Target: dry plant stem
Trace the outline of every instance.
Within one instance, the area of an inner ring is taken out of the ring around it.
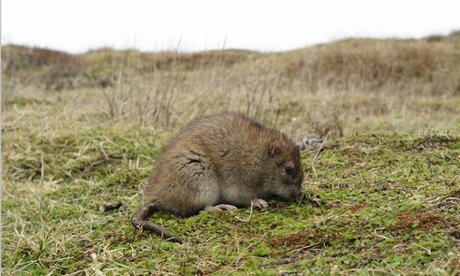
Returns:
[[[335,126],[335,124],[328,132],[325,137],[324,137],[322,142],[318,148],[312,162],[311,163],[311,167],[316,179],[318,177],[316,171],[314,167],[314,164],[316,160],[319,155],[320,152],[323,148],[331,132],[334,130]]]
[[[305,250],[316,246],[322,243],[323,242],[319,242],[312,244],[298,248],[294,250],[292,250],[293,252]]]
[[[251,221],[253,213],[253,204],[251,203],[250,209],[250,213],[248,217],[249,218],[240,218],[239,216],[235,216],[236,219],[243,222],[247,222]]]

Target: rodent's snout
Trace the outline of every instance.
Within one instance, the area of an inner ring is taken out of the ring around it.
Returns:
[[[293,190],[292,195],[292,200],[297,200],[302,194],[300,188],[298,189]]]
[[[301,175],[297,180],[293,190],[292,191],[292,198],[295,200],[299,198],[302,194],[301,192],[301,188],[303,180],[303,175]]]

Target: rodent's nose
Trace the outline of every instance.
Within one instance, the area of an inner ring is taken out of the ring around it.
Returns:
[[[294,200],[298,199],[301,195],[302,194],[300,190],[301,189],[295,189],[294,191],[293,189],[292,198]]]

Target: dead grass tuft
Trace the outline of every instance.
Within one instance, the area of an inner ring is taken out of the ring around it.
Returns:
[[[396,228],[402,230],[408,230],[412,229],[416,227],[421,229],[423,231],[429,231],[433,230],[433,228],[441,226],[445,224],[445,219],[441,215],[434,213],[430,212],[412,211],[407,211],[398,215],[397,218],[399,220],[396,225]]]
[[[356,213],[364,209],[368,208],[368,205],[366,204],[359,203],[355,204],[352,204],[352,205],[348,207],[348,211],[349,209],[352,213]]]
[[[269,243],[272,247],[277,248],[282,246],[289,247],[301,247],[306,246],[311,244],[315,244],[322,241],[322,237],[315,231],[300,231],[298,232],[287,236],[281,237],[274,237],[269,240]]]

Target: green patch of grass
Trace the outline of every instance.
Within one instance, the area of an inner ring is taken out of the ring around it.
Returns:
[[[37,105],[42,104],[48,105],[51,103],[45,100],[40,100],[32,98],[22,97],[15,97],[10,99],[9,98],[3,100],[3,104],[5,107],[16,106],[20,106],[20,107],[28,105],[35,104]]]
[[[120,164],[128,162],[130,166],[138,166],[140,162],[149,161],[160,153],[158,142],[161,138],[147,130],[133,129],[126,129],[124,133],[96,129],[92,129],[77,135],[64,134],[53,137],[40,136],[35,133],[30,133],[26,136],[14,137],[19,138],[6,145],[7,149],[4,161],[7,172],[6,176],[14,180],[36,180],[47,176],[56,179],[68,180],[77,177],[84,179],[95,177],[105,177],[112,174]]]
[[[115,274],[160,272],[175,274],[244,274],[271,275],[282,272],[312,273],[427,273],[455,274],[459,272],[460,184],[460,138],[446,133],[429,132],[424,135],[360,135],[329,141],[316,158],[316,150],[305,151],[302,155],[305,177],[302,198],[293,203],[271,202],[269,208],[262,210],[242,209],[234,213],[202,213],[184,219],[162,211],[152,215],[151,220],[165,226],[187,240],[184,244],[169,243],[157,236],[133,231],[128,219],[141,202],[141,189],[168,135],[160,135],[144,128],[116,129],[95,129],[49,135],[6,134],[4,138],[4,192],[2,196],[2,266],[6,274],[60,274],[64,273]],[[102,204],[123,201],[121,209],[100,213],[99,208]]]

